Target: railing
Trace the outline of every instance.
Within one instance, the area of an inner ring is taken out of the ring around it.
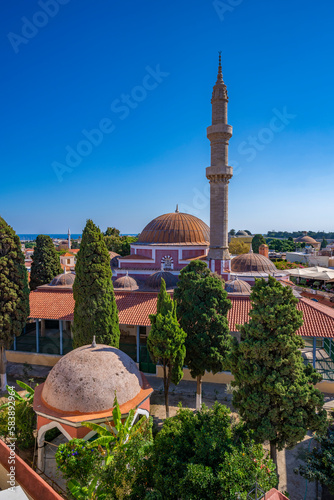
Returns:
[[[325,338],[324,341],[324,349],[327,353],[332,361],[334,362],[334,343],[332,339],[330,338]]]

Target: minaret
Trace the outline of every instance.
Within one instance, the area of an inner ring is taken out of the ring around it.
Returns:
[[[212,105],[212,125],[207,128],[207,136],[210,141],[211,149],[211,166],[206,169],[206,176],[210,182],[210,247],[208,257],[211,260],[209,264],[210,269],[219,273],[219,274],[228,273],[230,269],[230,256],[228,246],[228,184],[233,175],[233,168],[228,165],[228,149],[229,141],[232,136],[232,127],[227,124],[227,114],[228,100],[227,89],[223,79],[221,61],[221,52],[219,52],[219,60],[217,81],[213,88],[211,103]]]
[[[70,229],[68,229],[68,249],[71,249],[71,236]]]

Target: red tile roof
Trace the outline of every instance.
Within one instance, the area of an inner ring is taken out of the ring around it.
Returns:
[[[73,254],[77,254],[78,253],[80,249],[68,249],[68,253],[69,252]]]
[[[149,314],[156,314],[157,296],[158,292],[143,292],[137,291],[131,292],[127,292],[115,290],[115,296],[119,314],[119,320],[120,324],[150,326]],[[73,320],[74,302],[72,291],[58,290],[51,291],[37,290],[30,293],[30,318],[37,318],[54,319]],[[303,312],[304,323],[297,333],[304,336],[319,337],[330,337],[334,338],[334,311],[326,306],[317,303],[302,297],[296,307]],[[251,308],[251,303],[248,297],[230,297],[232,304],[232,308],[228,313],[229,326],[231,331],[237,331],[236,325],[246,323],[249,319],[249,312]]]
[[[282,493],[277,490],[278,489],[272,488],[270,491],[265,494],[264,500],[288,500],[288,497],[287,497]]]
[[[115,296],[119,314],[119,324],[128,324],[146,326],[150,326],[149,314],[156,314],[157,300],[157,292],[123,292],[115,290]]]
[[[144,260],[153,261],[153,259],[149,257],[137,254],[130,254],[130,255],[119,257],[119,259],[120,261],[125,260]]]
[[[72,290],[45,291],[41,290],[35,290],[30,293],[30,318],[59,320],[73,320],[74,304],[75,306]]]

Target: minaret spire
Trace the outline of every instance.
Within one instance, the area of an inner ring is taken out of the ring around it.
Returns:
[[[222,67],[221,62],[221,51],[219,51],[219,58],[218,71],[217,80],[216,84],[223,83]]]
[[[211,166],[206,169],[206,176],[210,182],[210,248],[208,256],[211,261],[210,266],[211,270],[222,274],[230,269],[230,257],[228,245],[228,184],[233,175],[233,168],[228,165],[228,149],[229,141],[232,136],[232,127],[228,125],[227,116],[228,98],[226,85],[223,80],[221,61],[221,52],[219,52],[219,60],[217,81],[213,88],[211,103],[212,105],[212,125],[207,128],[207,136],[210,141],[211,149]]]

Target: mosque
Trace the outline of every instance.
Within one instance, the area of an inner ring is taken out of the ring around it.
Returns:
[[[111,262],[121,336],[120,341],[120,350],[94,343],[72,351],[72,325],[74,318],[74,300],[72,288],[75,277],[72,273],[66,273],[55,278],[50,284],[41,286],[30,293],[30,327],[35,326],[35,330],[14,340],[13,350],[7,352],[7,359],[15,363],[24,356],[25,362],[36,363],[36,355],[46,354],[47,359],[40,362],[54,365],[45,383],[36,388],[34,407],[38,417],[38,466],[42,471],[44,467],[44,447],[46,431],[56,426],[67,438],[80,437],[87,439],[93,437],[81,425],[82,420],[101,422],[112,415],[113,396],[116,389],[123,415],[136,408],[136,418],[149,417],[151,388],[142,372],[159,375],[159,368],[150,360],[147,348],[147,339],[151,326],[150,315],[156,313],[158,292],[163,277],[171,295],[177,283],[180,271],[191,261],[200,259],[213,271],[225,280],[225,287],[232,304],[227,316],[231,334],[238,337],[239,326],[248,321],[251,308],[250,294],[252,285],[257,277],[269,278],[270,274],[287,286],[286,278],[288,273],[278,271],[268,257],[268,249],[266,245],[261,246],[259,254],[249,253],[231,257],[228,245],[228,187],[234,171],[228,164],[228,147],[233,128],[227,123],[227,110],[228,98],[219,56],[218,76],[212,94],[212,123],[206,131],[211,145],[211,164],[205,171],[210,184],[210,228],[201,220],[191,215],[179,212],[178,206],[174,212],[156,217],[143,229],[137,242],[131,244],[130,255],[123,257],[111,254]],[[303,312],[304,323],[297,332],[312,346],[313,367],[316,363],[317,349],[327,344],[331,350],[334,327],[334,314],[331,309],[306,298],[299,297],[297,308]],[[27,352],[27,342],[35,339],[33,352]],[[92,372],[99,375],[92,379]]]
[[[229,141],[232,136],[232,126],[227,124],[228,100],[227,88],[223,80],[221,61],[221,55],[219,55],[218,75],[213,90],[211,102],[212,106],[212,123],[207,129],[207,134],[211,147],[211,164],[206,170],[206,176],[210,183],[210,228],[200,219],[192,215],[179,212],[178,208],[173,212],[156,217],[143,229],[137,242],[131,244],[130,256],[118,257],[118,267],[113,269],[115,289],[155,289],[160,287],[162,276],[171,289],[175,286],[181,269],[194,260],[200,259],[207,263],[210,270],[217,273],[227,281],[241,279],[252,285],[257,277],[267,278],[273,274],[278,280],[286,278],[287,273],[278,271],[273,263],[269,260],[267,251],[263,246],[258,254],[250,253],[231,258],[228,243],[228,186],[233,174],[233,168],[228,165],[228,151]]]

